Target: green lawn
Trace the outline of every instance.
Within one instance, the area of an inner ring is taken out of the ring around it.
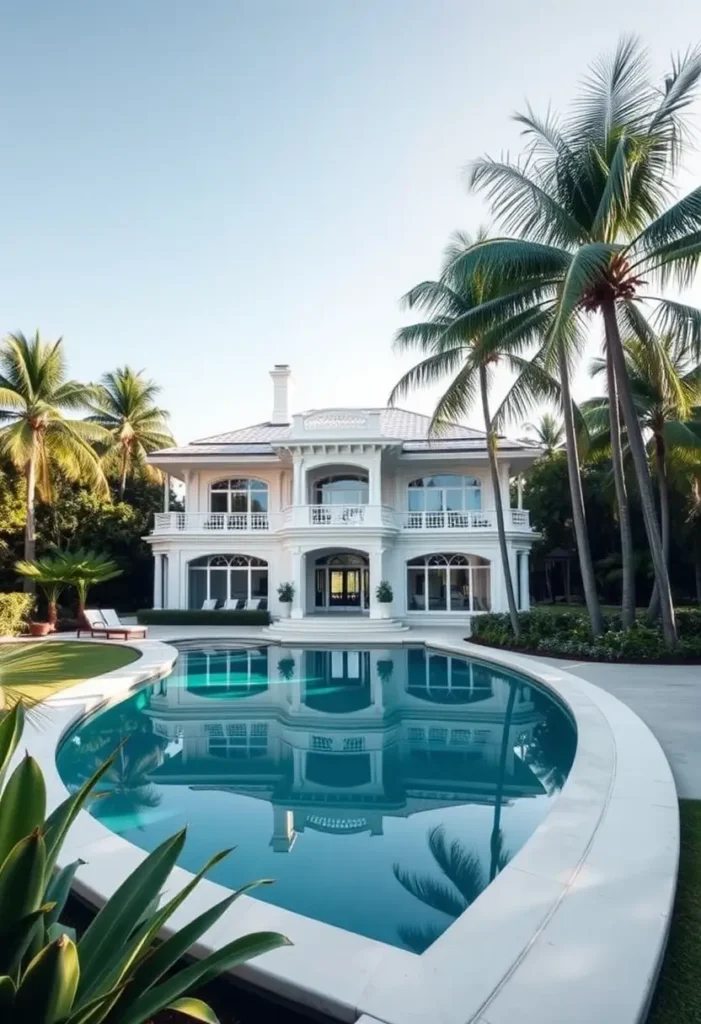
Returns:
[[[13,703],[18,693],[29,702],[36,703],[58,691],[83,680],[127,665],[139,656],[139,652],[124,644],[95,644],[70,641],[40,641],[36,643],[20,643],[0,644],[0,688],[5,689],[6,703]]]
[[[668,947],[650,1015],[647,1024],[700,1024],[701,1015],[701,801],[680,801],[681,823],[681,852],[678,888]]]

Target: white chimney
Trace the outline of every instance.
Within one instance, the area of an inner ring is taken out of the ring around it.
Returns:
[[[288,384],[291,372],[288,364],[276,364],[270,375],[273,381],[273,409],[271,421],[273,425],[286,425],[290,423],[289,412]]]

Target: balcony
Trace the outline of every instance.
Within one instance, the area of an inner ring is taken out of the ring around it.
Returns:
[[[403,530],[423,530],[427,531],[440,530],[497,530],[496,510],[492,509],[476,510],[428,511],[413,511],[397,513],[398,525]],[[506,508],[503,510],[505,530],[530,531],[530,520],[528,510],[520,508]]]
[[[312,527],[321,529],[330,528],[351,529],[361,527],[378,528],[383,527],[396,528],[395,512],[387,506],[362,504],[315,504],[291,506],[283,512],[283,528]]]
[[[270,532],[277,528],[277,517],[264,512],[204,513],[174,512],[161,512],[154,515],[154,534],[184,533],[188,534],[255,533]]]
[[[280,513],[251,512],[219,513],[164,512],[155,514],[153,535],[175,534],[202,535],[240,533],[256,534],[276,532],[281,529],[308,528],[321,530],[369,528],[408,531],[496,531],[496,513],[494,509],[454,511],[396,512],[386,505],[346,504],[321,505],[292,505]],[[517,508],[504,508],[505,527],[507,531],[530,531],[529,510]]]

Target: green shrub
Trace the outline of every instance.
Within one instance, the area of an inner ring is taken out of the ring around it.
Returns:
[[[539,653],[575,658],[590,658],[607,661],[644,661],[701,659],[701,610],[687,609],[678,612],[679,642],[672,652],[667,648],[660,627],[648,625],[642,615],[630,630],[623,630],[620,614],[604,615],[604,631],[595,641],[591,634],[586,614],[569,610],[548,611],[536,610],[518,615],[521,631],[517,642],[512,630],[509,616],[505,614],[486,614],[474,618],[472,624],[472,637],[477,641],[491,646],[522,649]]]
[[[56,864],[61,847],[73,821],[115,759],[116,753],[81,787],[46,817],[46,787],[39,764],[27,754],[9,777],[0,798],[0,1016],[4,1024],[143,1024],[169,1008],[201,1021],[217,1022],[209,1006],[183,994],[199,984],[256,956],[290,943],[274,931],[245,934],[191,965],[178,967],[186,953],[222,916],[241,893],[253,887],[248,884],[197,915],[181,930],[173,929],[157,946],[157,938],[206,873],[232,851],[215,853],[178,893],[169,888],[169,878],[185,842],[184,829],[159,844],[115,891],[76,942],[74,933],[59,921],[77,869],[85,862],[78,860],[58,870]],[[21,738],[24,713],[20,702],[0,723],[0,785]]]
[[[23,631],[27,624],[29,616],[33,608],[35,600],[33,595],[20,592],[11,592],[7,593],[0,593],[0,636],[12,636],[17,635]]]
[[[268,625],[270,621],[270,612],[261,610],[219,610],[207,611],[199,609],[193,610],[157,609],[146,609],[137,612],[137,621],[144,625],[232,625],[251,626]]]

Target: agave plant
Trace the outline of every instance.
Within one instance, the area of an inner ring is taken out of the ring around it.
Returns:
[[[208,1004],[184,994],[190,989],[258,955],[290,943],[278,933],[262,932],[241,936],[198,962],[176,969],[180,960],[241,894],[269,880],[251,883],[232,893],[155,946],[158,934],[208,871],[231,851],[225,850],[214,855],[191,881],[166,901],[160,895],[184,845],[186,833],[182,830],[159,845],[117,889],[79,939],[58,922],[80,860],[57,870],[56,863],[63,842],[75,818],[114,761],[109,758],[84,785],[46,817],[46,792],[43,776],[37,762],[28,754],[13,771],[0,795],[0,1019],[6,1024],[141,1024],[164,1009],[174,1010],[209,1024],[218,1021]],[[0,786],[23,730],[23,707],[19,703],[0,723]]]

